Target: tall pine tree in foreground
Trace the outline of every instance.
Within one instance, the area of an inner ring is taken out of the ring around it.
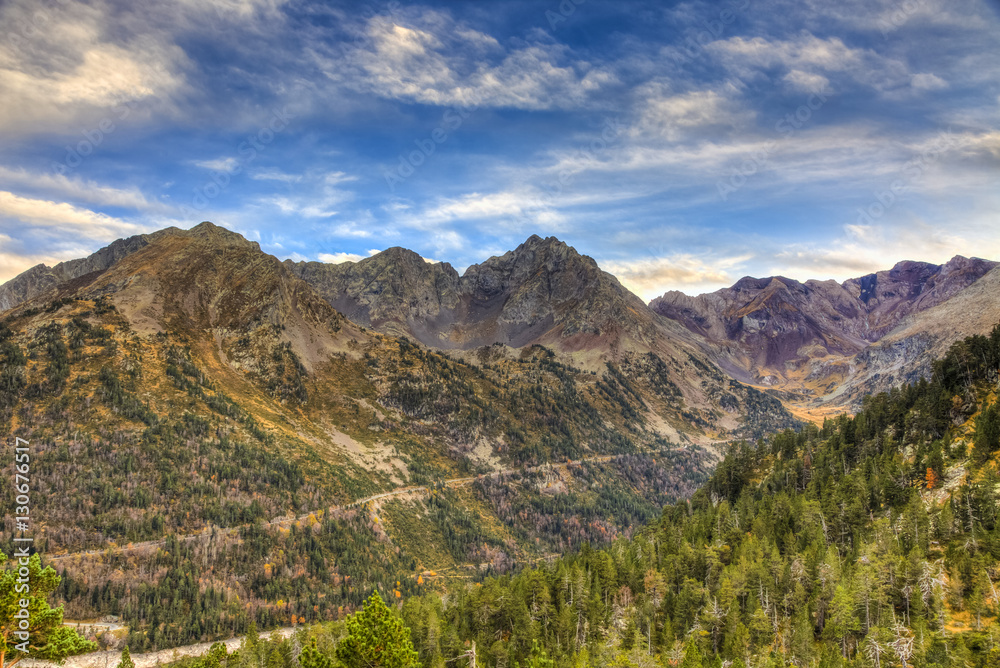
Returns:
[[[42,659],[59,662],[69,656],[95,650],[96,644],[83,638],[74,630],[63,625],[63,608],[50,608],[46,598],[60,585],[61,579],[52,567],[42,568],[39,555],[35,554],[28,559],[28,565],[23,567],[14,561],[13,568],[0,571],[0,668],[10,668],[25,658]],[[26,624],[29,637],[26,646],[16,633],[22,630],[22,621]],[[0,550],[0,563],[7,563],[8,556]],[[21,577],[18,571],[22,568],[27,569],[27,577]],[[15,616],[26,610],[27,618],[22,619]],[[26,607],[21,605],[22,600],[27,603]]]
[[[335,651],[336,659],[347,668],[415,668],[419,666],[418,654],[413,647],[410,630],[404,626],[402,620],[388,608],[376,591],[367,601],[362,610],[348,617],[346,624],[348,635],[340,641]],[[314,643],[301,653],[300,662],[303,668],[332,668],[336,663],[318,651]]]

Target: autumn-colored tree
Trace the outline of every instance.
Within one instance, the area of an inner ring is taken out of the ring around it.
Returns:
[[[929,467],[926,469],[925,484],[927,490],[933,490],[937,485],[938,481],[938,477],[933,468]]]

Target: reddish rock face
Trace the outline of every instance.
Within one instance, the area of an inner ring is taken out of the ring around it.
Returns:
[[[997,263],[979,259],[957,256],[944,265],[908,261],[899,263],[891,269],[843,282],[809,280],[804,283],[782,277],[742,279],[730,288],[694,297],[678,292],[669,292],[649,303],[656,313],[681,323],[691,331],[718,343],[736,345],[748,370],[760,378],[775,370],[779,372],[824,355],[854,355],[885,336],[908,315],[928,309],[949,299],[990,271]]]

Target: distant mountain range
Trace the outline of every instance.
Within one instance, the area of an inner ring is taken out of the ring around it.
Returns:
[[[714,356],[730,373],[744,381],[789,390],[812,404],[853,401],[874,387],[867,381],[876,374],[883,380],[877,385],[883,390],[928,373],[927,360],[933,357],[920,354],[933,348],[939,353],[954,341],[974,333],[986,333],[1000,318],[1000,296],[992,298],[979,289],[976,310],[984,316],[976,326],[951,330],[934,326],[943,312],[937,308],[955,299],[969,307],[965,292],[981,280],[997,281],[996,262],[957,256],[944,265],[904,260],[888,270],[841,282],[812,280],[803,283],[779,276],[760,279],[745,277],[729,288],[693,297],[674,291],[653,300],[649,305],[656,313],[680,323],[707,342],[724,348],[727,354]],[[904,322],[910,354],[887,365],[877,362],[880,356],[864,353],[884,339],[897,341]]]
[[[886,388],[928,372],[927,361],[960,337],[988,330],[1000,317],[1000,302],[979,284],[999,281],[996,262],[959,256],[942,265],[906,260],[887,270],[845,281],[744,277],[731,287],[694,297],[674,290],[646,304],[590,259],[554,237],[532,236],[514,250],[471,266],[461,275],[447,262],[431,263],[406,248],[391,248],[354,263],[283,262],[287,273],[304,281],[350,323],[392,336],[406,336],[430,348],[466,354],[496,344],[514,350],[541,344],[589,369],[632,355],[650,353],[672,361],[672,382],[679,383],[697,403],[705,403],[697,378],[701,368],[678,369],[693,359],[710,364],[739,382],[777,391],[776,396],[797,409],[856,403],[867,391]],[[176,229],[116,241],[89,257],[49,267],[40,264],[0,286],[0,311],[110,270],[123,259],[165,238],[183,234]],[[316,357],[302,345],[305,360]],[[194,230],[218,229],[206,223]]]

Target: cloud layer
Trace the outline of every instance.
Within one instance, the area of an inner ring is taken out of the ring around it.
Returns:
[[[721,287],[746,274],[846,278],[906,259],[946,260],[953,254],[997,256],[1000,154],[1000,67],[995,40],[1000,17],[986,0],[839,3],[781,0],[663,3],[589,1],[570,11],[521,3],[330,3],[265,0],[34,2],[15,0],[0,6],[7,39],[0,41],[0,142],[0,280],[35,263],[92,251],[114,238],[172,224],[189,226],[206,219],[234,227],[280,257],[356,262],[374,247],[402,245],[462,267],[513,247],[531,233],[557,235],[593,257],[646,299],[673,288],[693,293]]]

